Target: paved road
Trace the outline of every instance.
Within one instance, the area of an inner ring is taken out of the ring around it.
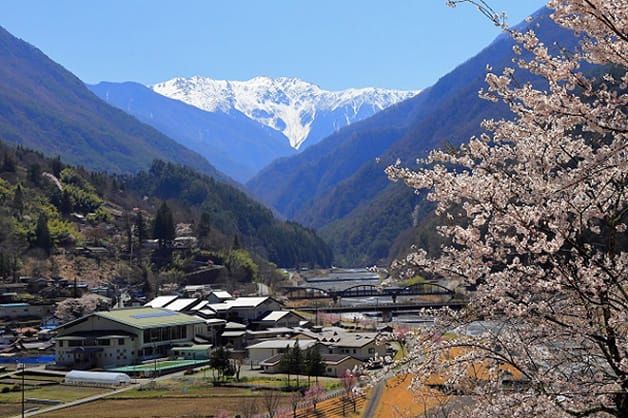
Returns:
[[[370,399],[368,404],[363,413],[362,418],[376,418],[376,412],[382,395],[386,386],[386,378],[377,384],[374,388],[372,397]]]

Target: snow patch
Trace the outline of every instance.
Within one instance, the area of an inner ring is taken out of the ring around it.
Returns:
[[[298,149],[308,137],[317,115],[322,112],[342,112],[347,125],[380,110],[416,95],[419,91],[409,91],[372,88],[349,89],[338,91],[327,91],[314,84],[296,78],[282,77],[275,79],[261,76],[245,81],[216,80],[207,77],[195,76],[188,78],[179,77],[150,86],[155,92],[173,99],[179,100],[206,111],[227,113],[234,108],[252,119],[283,133],[290,141],[291,146]],[[365,114],[358,116],[363,108],[368,110]]]

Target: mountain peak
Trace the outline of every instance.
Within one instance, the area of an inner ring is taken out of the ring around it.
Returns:
[[[416,95],[419,91],[408,91],[377,88],[353,88],[336,91],[324,90],[317,85],[295,77],[278,77],[258,76],[246,81],[217,80],[208,77],[194,76],[188,78],[178,77],[150,86],[155,92],[184,102],[206,111],[228,113],[234,109],[263,124],[282,133],[289,139],[291,146],[298,149],[307,141],[309,145],[334,131],[354,122],[365,118],[391,105]]]

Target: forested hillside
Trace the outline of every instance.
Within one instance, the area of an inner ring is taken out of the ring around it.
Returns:
[[[58,158],[52,159],[21,147],[14,148],[0,143],[0,277],[34,274],[94,275],[110,281],[126,275],[141,280],[150,274],[166,274],[172,277],[184,272],[195,257],[209,257],[220,263],[230,263],[248,267],[247,279],[267,279],[273,276],[259,277],[258,272],[272,270],[270,262],[282,267],[292,267],[298,264],[314,266],[329,266],[332,260],[330,250],[314,232],[294,223],[283,222],[275,219],[270,211],[235,188],[185,167],[156,160],[149,169],[134,175],[111,175],[66,165]],[[195,250],[185,256],[173,253],[175,236],[191,236],[199,240]],[[102,247],[106,256],[98,261],[98,265],[88,265],[78,255],[83,247]],[[159,248],[144,247],[151,237],[159,241]]]
[[[131,173],[143,168],[148,168],[154,159],[163,159],[187,165],[204,173],[221,178],[226,178],[202,157],[124,112],[105,103],[88,90],[78,78],[31,45],[15,37],[0,26],[0,138],[5,141],[39,150],[49,155],[61,155],[64,161],[91,169],[122,173]]]
[[[407,188],[390,183],[383,170],[398,159],[405,165],[415,166],[415,160],[424,156],[432,149],[459,145],[481,132],[480,122],[484,119],[509,117],[506,106],[479,99],[478,91],[485,87],[484,77],[487,65],[491,65],[496,72],[513,62],[512,40],[505,36],[500,36],[483,51],[442,78],[433,86],[412,99],[340,132],[346,138],[343,142],[333,135],[309,150],[311,163],[305,160],[305,155],[276,162],[247,184],[256,195],[290,218],[318,229],[335,252],[337,262],[342,265],[355,265],[385,262],[398,255],[395,249],[410,245],[417,237],[424,236],[422,218],[427,211],[421,197],[413,195]],[[546,8],[536,13],[533,21],[524,25],[534,25],[540,37],[550,45],[557,41],[566,47],[574,44],[574,37],[566,31],[559,28],[550,20]],[[284,188],[286,178],[279,178],[277,167],[293,165],[292,172],[298,173],[299,180]],[[361,150],[370,147],[375,151],[364,159]],[[318,164],[319,159],[333,162]],[[343,167],[342,176],[336,167]],[[377,139],[380,147],[372,146]],[[280,187],[268,187],[276,183]],[[411,228],[419,228],[412,233]]]

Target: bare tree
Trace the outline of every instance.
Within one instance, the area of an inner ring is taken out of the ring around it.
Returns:
[[[265,410],[269,418],[274,418],[276,415],[280,404],[281,398],[280,394],[276,391],[264,391],[262,397],[262,403]]]
[[[242,405],[240,411],[242,418],[252,418],[259,413],[260,408],[259,406],[258,399],[254,397],[249,397],[242,400]]]

